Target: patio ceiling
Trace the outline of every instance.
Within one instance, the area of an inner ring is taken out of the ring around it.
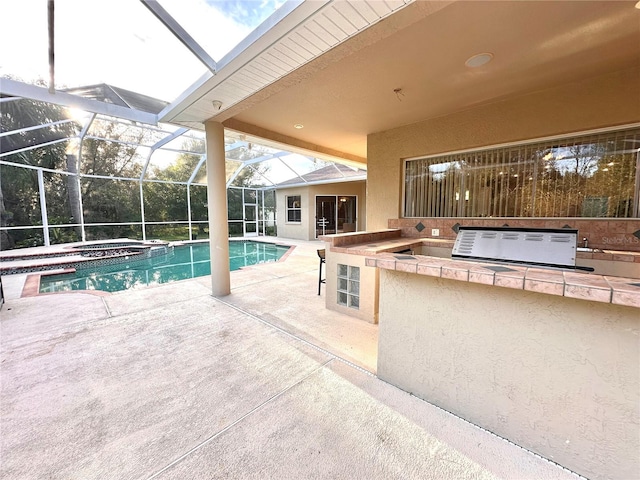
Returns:
[[[330,156],[365,163],[367,135],[447,114],[612,72],[637,67],[640,63],[640,10],[634,8],[636,1],[520,1],[516,2],[452,1],[385,2],[398,10],[378,21],[370,13],[382,2],[306,2],[281,14],[282,18],[261,33],[260,44],[240,45],[231,62],[219,62],[217,75],[207,74],[161,114],[160,120],[200,129],[208,119],[222,122],[228,129]],[[278,54],[294,39],[299,52],[312,48],[302,42],[317,39],[337,25],[337,19],[347,20],[339,24],[343,38],[336,37],[336,45],[297,60],[297,68],[274,75],[269,82],[245,82],[251,73],[264,70],[266,53]],[[492,53],[493,61],[481,67],[471,68],[464,65],[467,59],[482,52]],[[367,13],[371,16],[371,26],[365,25]],[[215,99],[223,103],[219,109],[212,104]]]

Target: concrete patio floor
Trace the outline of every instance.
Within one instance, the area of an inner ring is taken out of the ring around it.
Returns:
[[[75,293],[19,298],[24,276],[2,277],[8,299],[1,312],[0,477],[10,479],[209,479],[213,478],[336,479],[432,479],[488,478],[575,479],[579,476],[375,378],[377,326],[324,309],[323,295],[317,296],[318,242],[286,242],[298,245],[286,261],[232,272],[232,294],[222,298],[211,297],[208,277],[103,296]]]

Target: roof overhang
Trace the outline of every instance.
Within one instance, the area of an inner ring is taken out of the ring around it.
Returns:
[[[224,122],[225,127],[241,131],[295,147],[310,154],[333,160],[346,160],[360,164],[367,162],[364,157],[336,149],[328,148],[321,144],[301,141],[285,134],[260,129],[229,119],[236,110],[232,108],[312,61],[404,7],[414,0],[397,0],[385,2],[374,0],[361,0],[357,2],[346,2],[330,0],[317,0],[313,1],[291,0],[282,6],[270,17],[218,63],[216,73],[207,72],[159,115],[160,121],[183,125],[195,129],[203,129],[204,122],[211,119]],[[443,6],[448,2],[436,2]]]
[[[419,1],[401,0],[381,2],[373,0],[353,2],[322,0],[289,3],[219,63],[217,75],[208,73],[161,113],[160,120],[202,130],[205,121],[219,121],[227,128],[302,149],[307,154],[347,160],[360,164],[366,162],[367,136],[449,114],[620,71],[637,69],[640,64],[640,13],[633,0],[576,2],[570,1]],[[493,60],[481,68],[466,67],[465,60],[481,52],[493,53]],[[294,130],[294,124],[304,124],[304,129]],[[391,6],[386,13],[375,10]]]

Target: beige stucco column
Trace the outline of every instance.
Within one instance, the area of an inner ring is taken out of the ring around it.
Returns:
[[[229,247],[228,236],[226,182],[225,157],[224,130],[222,123],[209,121],[205,122],[207,166],[208,202],[209,232],[211,263],[212,296],[219,296],[230,295]]]

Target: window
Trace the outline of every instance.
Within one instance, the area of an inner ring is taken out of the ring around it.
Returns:
[[[286,213],[287,223],[301,223],[301,196],[297,195],[295,196],[287,196],[286,199],[287,210]]]
[[[406,161],[404,211],[405,217],[613,217],[622,218],[639,216],[638,208],[640,181],[636,179],[640,142],[640,128],[515,145]]]
[[[337,304],[356,309],[359,309],[359,298],[360,276],[359,267],[338,264],[338,271],[337,278],[338,282],[337,293]]]

